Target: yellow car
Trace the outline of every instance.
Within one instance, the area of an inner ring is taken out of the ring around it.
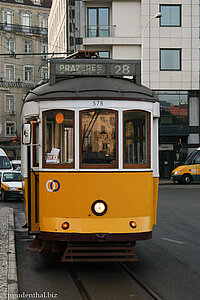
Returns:
[[[23,195],[22,188],[21,174],[20,172],[12,171],[3,171],[5,172],[0,172],[1,190],[1,201],[7,201],[8,198],[21,199],[22,199]]]
[[[190,184],[193,181],[200,181],[200,147],[199,147],[191,153],[184,163],[173,170],[171,175],[171,179],[175,182],[186,184]]]

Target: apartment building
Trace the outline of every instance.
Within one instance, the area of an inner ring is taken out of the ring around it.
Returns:
[[[126,59],[132,59],[141,61],[141,83],[154,90],[160,99],[161,115],[159,129],[160,159],[160,169],[161,177],[169,177],[171,171],[179,161],[183,160],[193,149],[198,147],[200,142],[199,73],[199,0],[96,0],[89,0],[77,1],[57,0],[53,2],[49,20],[49,34],[50,52],[62,52],[61,57],[79,49],[96,50],[101,58]]]
[[[16,158],[20,158],[20,136],[21,128],[20,115],[22,104],[22,99],[29,89],[35,86],[42,79],[48,79],[47,57],[48,49],[48,18],[51,6],[51,0],[0,0],[0,76],[0,148],[4,148],[10,159]]]

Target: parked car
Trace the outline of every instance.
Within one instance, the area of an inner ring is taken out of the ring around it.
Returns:
[[[8,198],[21,199],[22,199],[23,195],[22,186],[21,176],[21,172],[13,171],[1,171],[0,174],[0,178],[1,186],[0,191],[1,189],[1,201],[7,201]]]
[[[11,163],[13,170],[21,170],[21,160],[12,160]]]
[[[3,149],[0,148],[0,172],[6,170],[12,170],[12,166],[11,163]]]
[[[196,149],[195,149],[183,163],[172,171],[171,178],[175,183],[178,182],[178,183],[189,184],[194,181],[200,181],[200,147]]]

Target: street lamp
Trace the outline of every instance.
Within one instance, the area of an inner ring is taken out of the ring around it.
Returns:
[[[161,18],[162,17],[162,13],[158,12],[160,13],[158,13],[149,19],[149,20],[145,25],[143,29],[142,36],[141,52],[141,83],[143,86],[143,70],[144,72],[143,68],[144,62],[143,64],[144,56],[143,58],[144,54],[144,37],[145,31],[147,27],[152,20],[157,18]]]

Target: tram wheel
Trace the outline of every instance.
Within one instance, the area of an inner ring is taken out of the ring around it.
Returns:
[[[192,178],[190,174],[185,174],[183,175],[181,180],[183,184],[190,184],[192,182]]]

